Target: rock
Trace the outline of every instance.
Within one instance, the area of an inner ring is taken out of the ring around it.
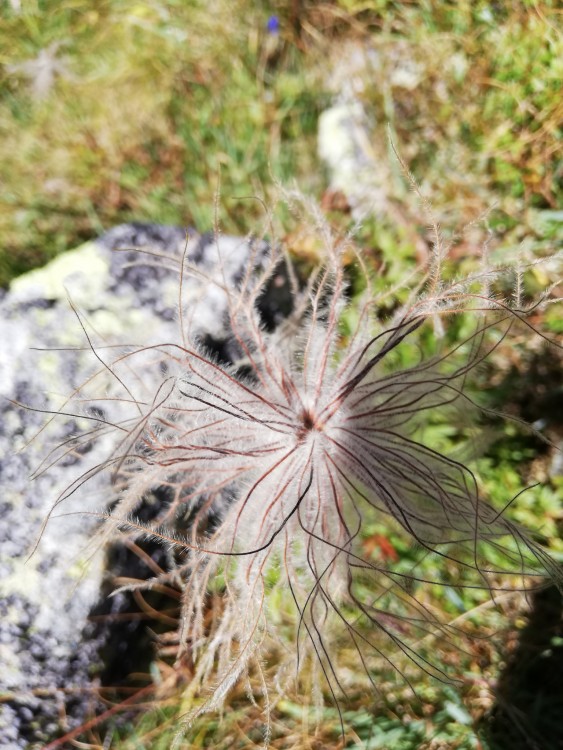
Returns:
[[[92,706],[91,675],[109,635],[88,623],[89,613],[98,607],[104,579],[104,552],[88,545],[100,520],[94,514],[105,509],[111,495],[106,472],[83,484],[80,480],[113,453],[116,434],[98,435],[95,441],[82,440],[72,451],[57,450],[58,462],[51,466],[52,450],[101,420],[116,422],[124,415],[121,404],[112,400],[86,401],[66,401],[76,388],[99,370],[95,392],[111,398],[113,378],[103,363],[114,344],[145,345],[179,341],[177,317],[179,269],[184,255],[212,278],[221,255],[227,283],[235,284],[244,272],[251,253],[264,254],[267,245],[230,237],[203,236],[174,227],[134,224],[116,227],[99,239],[58,257],[46,267],[16,279],[0,301],[0,479],[2,488],[0,526],[0,686],[0,749],[38,748],[84,720]],[[203,338],[219,350],[229,350],[225,293],[204,278],[187,282],[182,292],[182,307]],[[88,387],[75,395],[88,399]],[[41,429],[57,410],[62,412]],[[134,251],[141,246],[147,253]]]

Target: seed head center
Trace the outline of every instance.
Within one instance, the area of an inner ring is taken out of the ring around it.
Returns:
[[[324,424],[316,416],[310,409],[304,409],[302,413],[299,416],[300,423],[297,430],[297,436],[299,441],[304,440],[308,433],[315,431],[321,432],[324,428]]]

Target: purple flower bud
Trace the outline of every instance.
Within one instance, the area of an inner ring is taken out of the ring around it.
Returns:
[[[279,20],[277,16],[274,15],[269,17],[266,26],[268,33],[275,35],[279,34],[280,26]]]

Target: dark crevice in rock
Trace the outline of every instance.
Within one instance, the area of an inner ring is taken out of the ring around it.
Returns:
[[[99,602],[91,611],[89,618],[93,631],[94,638],[100,639],[103,644],[99,651],[99,657],[101,662],[100,681],[102,687],[112,688],[126,685],[132,673],[146,674],[149,682],[149,666],[154,657],[154,635],[162,630],[162,624],[143,613],[132,592],[125,591],[112,595],[116,589],[116,579],[121,577],[141,581],[154,577],[154,573],[133,550],[119,543],[113,543],[108,550],[106,560],[107,573],[101,588]],[[169,569],[167,555],[162,545],[154,541],[139,542],[139,548],[155,563],[164,570]],[[143,599],[153,608],[158,611],[165,609],[169,615],[173,615],[171,599],[162,595],[149,591],[143,593]],[[138,514],[140,519],[145,515],[142,511]]]

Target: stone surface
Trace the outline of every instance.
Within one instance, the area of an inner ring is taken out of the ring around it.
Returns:
[[[265,245],[235,238],[187,233],[180,228],[135,224],[117,227],[98,240],[63,255],[44,268],[16,279],[0,301],[0,506],[0,695],[0,749],[37,748],[85,719],[92,701],[89,689],[103,637],[88,624],[88,616],[99,600],[104,572],[104,553],[88,544],[99,520],[83,511],[97,512],[107,507],[110,490],[106,473],[82,485],[75,481],[113,453],[115,437],[109,434],[64,455],[58,450],[59,461],[50,467],[49,452],[100,419],[120,420],[120,404],[111,401],[78,403],[67,399],[80,384],[97,371],[96,392],[112,394],[112,377],[102,363],[110,345],[127,343],[133,346],[178,341],[179,271],[183,255],[213,279],[221,256],[227,283],[235,283],[245,269],[250,253],[264,253]],[[182,293],[182,311],[205,339],[228,348],[224,291],[204,277],[187,282]],[[64,412],[49,422],[50,411]],[[89,341],[95,342],[96,354],[90,349]]]
[[[337,54],[330,59],[326,82],[327,88],[332,91],[333,99],[331,105],[320,115],[318,125],[318,155],[327,166],[330,178],[330,190],[344,195],[348,201],[355,219],[360,221],[368,215],[382,216],[389,210],[390,184],[392,176],[389,165],[387,147],[375,137],[376,127],[364,103],[365,92],[370,89],[383,90],[381,55],[374,49],[358,41],[340,44]]]

